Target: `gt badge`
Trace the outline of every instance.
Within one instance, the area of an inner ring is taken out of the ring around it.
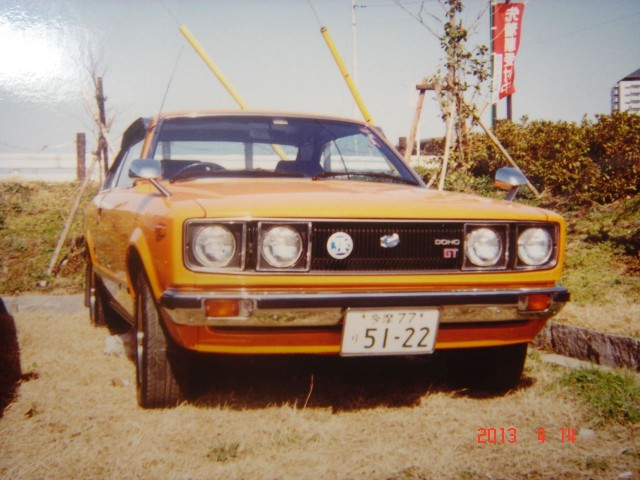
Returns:
[[[330,256],[339,260],[346,258],[352,253],[354,245],[351,236],[345,232],[336,232],[330,236],[327,242],[327,250]]]

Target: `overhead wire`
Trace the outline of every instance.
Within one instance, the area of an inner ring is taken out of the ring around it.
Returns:
[[[176,23],[179,27],[181,25],[178,19],[171,10],[166,3],[165,0],[161,0],[161,2],[160,2],[165,9],[169,15]]]
[[[588,26],[559,35],[528,44],[528,46],[534,46],[554,41],[558,39],[567,37],[587,31],[602,27],[602,26],[611,24],[621,22],[640,15],[640,11],[623,17],[618,17],[613,19]]]
[[[162,113],[168,93],[172,84],[173,79],[177,69],[179,62],[184,46],[185,45],[181,45],[173,68],[166,88],[163,96],[160,108],[160,113]]]
[[[307,0],[308,3],[320,27],[324,26],[313,4],[311,0]]]

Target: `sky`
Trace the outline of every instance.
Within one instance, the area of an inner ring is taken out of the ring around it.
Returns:
[[[239,108],[179,31],[179,25],[187,26],[250,108],[311,112],[350,117],[361,117],[319,30],[325,25],[345,62],[374,121],[393,142],[409,134],[417,100],[416,84],[439,71],[443,54],[433,30],[438,26],[428,15],[443,18],[443,11],[437,0],[356,0],[354,9],[350,0],[0,0],[0,153],[75,152],[75,133],[86,132],[90,149],[95,148],[95,128],[85,98],[93,102],[92,71],[103,77],[112,148],[117,149],[122,131],[137,118],[164,111]],[[516,93],[513,97],[513,120],[526,116],[531,120],[574,121],[610,113],[610,90],[616,82],[640,67],[640,0],[530,0],[525,3],[520,49],[516,62]],[[469,45],[489,44],[489,22],[486,0],[466,0],[462,19],[469,26],[482,11],[486,11],[470,35]],[[445,131],[434,94],[428,91],[421,117],[419,137],[441,136]],[[498,117],[505,117],[504,101],[498,105]],[[414,17],[422,8],[424,24]]]

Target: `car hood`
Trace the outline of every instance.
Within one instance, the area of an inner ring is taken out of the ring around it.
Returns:
[[[202,207],[207,217],[224,218],[347,218],[370,219],[394,218],[403,219],[513,219],[543,221],[554,215],[549,211],[512,202],[397,184],[336,180],[279,179],[227,179],[201,180],[167,185],[175,202],[194,201]]]

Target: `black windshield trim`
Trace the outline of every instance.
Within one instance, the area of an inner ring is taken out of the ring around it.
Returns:
[[[341,176],[353,177],[363,176],[391,180],[395,182],[416,186],[419,186],[418,182],[399,176],[381,172],[357,171],[336,172],[330,171],[326,171],[312,177],[313,180],[318,180]]]
[[[304,174],[296,172],[284,172],[261,169],[252,169],[244,170],[216,170],[195,172],[191,175],[182,175],[176,178],[169,179],[169,183],[174,183],[193,179],[202,178],[218,177],[221,178],[233,178],[237,177],[242,178],[279,178],[283,177],[287,178],[305,178]]]

